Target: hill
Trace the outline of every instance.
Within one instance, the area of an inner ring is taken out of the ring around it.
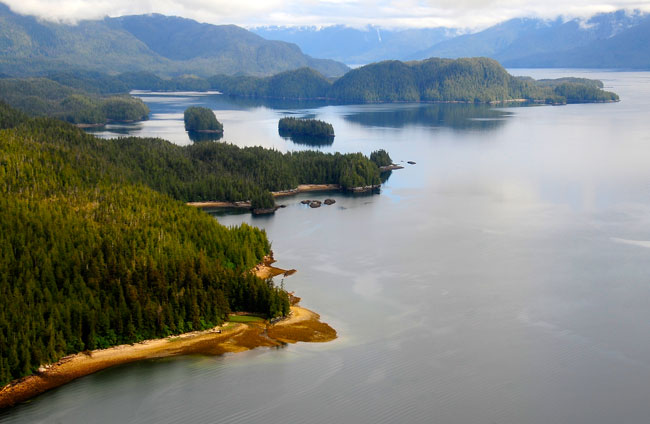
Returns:
[[[397,61],[385,61],[368,65],[352,70],[332,83],[313,71],[291,71],[275,77],[262,78],[246,77],[214,77],[210,79],[212,87],[226,94],[240,96],[286,98],[319,98],[348,103],[399,102],[461,102],[480,103],[499,102],[522,99],[532,101],[553,103],[611,101],[619,100],[616,94],[602,91],[602,85],[586,80],[568,79],[550,80],[539,83],[530,78],[520,78],[512,76],[496,61],[485,58],[440,59],[433,58],[422,61],[403,62]]]
[[[160,75],[171,76],[186,74],[208,75],[241,73],[255,75],[268,75],[292,69],[309,66],[327,75],[342,75],[347,69],[346,65],[330,60],[314,59],[302,53],[297,45],[279,41],[269,41],[242,28],[231,25],[210,25],[183,18],[154,15],[129,16],[93,21],[82,21],[75,25],[39,21],[33,17],[14,14],[6,5],[0,3],[0,73],[18,76],[42,74],[47,71],[78,69],[106,72],[133,72],[146,70]]]

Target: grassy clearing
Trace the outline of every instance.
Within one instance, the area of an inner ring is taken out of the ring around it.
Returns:
[[[265,320],[262,318],[257,316],[247,315],[232,315],[228,318],[230,322],[241,323],[258,322],[262,322]]]

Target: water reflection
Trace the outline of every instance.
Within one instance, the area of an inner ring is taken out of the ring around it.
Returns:
[[[313,136],[290,134],[285,131],[279,130],[279,135],[285,139],[297,144],[308,146],[317,147],[329,146],[333,144],[334,140],[334,136]]]
[[[223,138],[223,132],[219,133],[209,132],[204,132],[188,131],[188,135],[191,141],[197,143],[195,142],[200,142],[217,141]]]
[[[512,114],[512,113],[488,105],[460,104],[412,104],[408,105],[379,105],[369,110],[364,110],[343,116],[345,120],[365,126],[379,127],[400,128],[411,125],[435,127],[448,127],[459,130],[490,130],[500,128]]]

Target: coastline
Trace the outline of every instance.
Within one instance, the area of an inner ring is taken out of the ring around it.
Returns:
[[[217,355],[247,351],[259,347],[280,347],[289,343],[306,342],[326,342],[336,339],[337,335],[336,331],[326,323],[321,322],[319,314],[297,305],[299,299],[292,296],[292,303],[290,315],[272,323],[264,321],[241,323],[227,322],[222,325],[208,330],[191,332],[159,339],[148,340],[130,345],[122,345],[109,348],[83,352],[65,357],[53,364],[43,367],[37,373],[12,382],[0,389],[0,409],[8,408],[81,377],[115,366],[143,360],[192,354]],[[259,276],[292,275],[296,270],[285,270],[271,266],[274,261],[271,253],[252,272]]]

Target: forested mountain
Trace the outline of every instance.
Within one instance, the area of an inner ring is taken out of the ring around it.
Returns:
[[[340,25],[335,25],[320,28],[316,27],[285,27],[271,26],[252,28],[251,31],[269,40],[279,40],[297,44],[307,54],[317,57],[329,58],[348,64],[363,64],[390,59],[395,60],[406,60],[425,46],[431,46],[459,35],[459,30],[450,28],[425,28],[403,29],[389,29],[371,26],[359,29]]]
[[[507,67],[575,67],[618,68],[646,68],[650,66],[650,15],[639,13],[618,12],[596,15],[586,20],[575,19],[566,21],[559,18],[551,21],[547,20],[520,18],[507,21],[473,34],[466,34],[441,42],[412,55],[412,59],[420,59],[434,56],[455,58],[473,56],[483,56],[495,59]]]
[[[146,70],[161,75],[172,76],[192,73],[205,76],[221,73],[228,74],[241,73],[255,75],[267,75],[307,66],[314,68],[326,75],[340,76],[348,69],[345,65],[329,60],[314,59],[302,53],[297,45],[279,41],[268,41],[244,29],[231,25],[218,25],[203,24],[188,19],[158,15],[127,16],[96,21],[82,21],[75,25],[71,25],[40,21],[32,17],[15,14],[5,5],[0,3],[0,72],[15,76],[33,75],[55,70],[67,70],[74,68],[106,72],[129,72]]]
[[[443,101],[454,101],[486,103],[522,99],[552,103],[608,101],[618,100],[616,94],[602,91],[602,84],[593,84],[584,80],[567,80],[547,81],[542,85],[530,78],[518,78],[511,75],[495,60],[484,58],[442,59],[432,58],[427,60],[410,62],[386,61],[368,65],[352,70],[330,84],[327,79],[312,72],[292,71],[284,74],[282,80],[293,81],[289,90],[285,91],[274,85],[274,77],[261,79],[252,77],[214,77],[210,79],[212,87],[227,94],[242,96],[297,98],[320,98],[349,103]],[[300,87],[307,87],[303,92]]]

